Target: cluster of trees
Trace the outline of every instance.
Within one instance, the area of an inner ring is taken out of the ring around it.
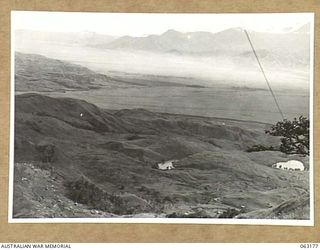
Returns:
[[[280,151],[289,154],[296,154],[309,155],[309,140],[310,134],[309,136],[310,126],[309,119],[305,117],[301,116],[299,118],[295,118],[291,121],[286,119],[282,121],[276,123],[275,125],[271,126],[270,130],[266,130],[265,133],[275,136],[282,136],[281,140]]]
[[[285,119],[282,121],[278,122],[274,125],[272,125],[270,129],[264,132],[273,136],[280,136],[281,143],[279,147],[269,147],[261,145],[255,145],[252,147],[247,149],[247,152],[259,151],[263,151],[268,150],[278,151],[278,150],[287,154],[294,154],[309,155],[310,125],[309,118],[302,116],[298,118],[294,118],[292,121]]]

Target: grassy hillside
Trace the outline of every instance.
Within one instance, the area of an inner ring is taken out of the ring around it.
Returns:
[[[141,109],[128,109],[116,111],[103,110],[94,105],[84,101],[70,98],[54,98],[36,94],[16,95],[15,140],[15,176],[14,199],[14,217],[110,217],[114,216],[145,217],[239,217],[248,218],[252,217],[306,219],[309,215],[308,199],[309,185],[309,172],[291,172],[270,168],[271,164],[280,160],[288,160],[289,156],[276,151],[254,152],[250,153],[246,152],[247,148],[257,144],[278,146],[280,139],[264,134],[268,124],[192,116],[157,113]],[[154,168],[157,162],[176,159],[175,170],[163,171]],[[308,163],[308,159],[296,156],[291,157]]]
[[[79,90],[86,90],[99,88],[111,80],[103,74],[99,74],[84,67],[59,60],[52,59],[42,56],[34,54],[26,54],[15,52],[15,83],[16,91],[37,91],[41,92],[52,91]]]

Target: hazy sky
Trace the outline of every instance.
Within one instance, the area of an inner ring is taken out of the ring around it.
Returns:
[[[131,35],[132,36],[143,36],[151,34],[160,34],[170,29],[177,30],[183,32],[202,31],[217,32],[227,28],[245,26],[248,30],[275,32],[282,32],[291,29],[296,29],[306,23],[313,21],[313,14],[307,13],[273,14],[148,14],[134,13],[130,14],[126,13],[96,13],[64,12],[56,12],[12,11],[12,22],[15,29],[25,29],[64,32],[79,32],[86,31],[107,34],[115,36]]]

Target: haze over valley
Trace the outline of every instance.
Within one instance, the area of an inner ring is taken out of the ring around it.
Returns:
[[[186,33],[170,30],[160,35],[152,35],[145,37],[132,37],[126,36],[118,38],[112,38],[90,33],[68,35],[57,33],[52,33],[45,36],[40,32],[30,31],[16,31],[16,50],[21,52],[39,54],[51,58],[65,60],[85,66],[103,73],[114,71],[129,73],[190,77],[209,80],[209,86],[217,83],[265,88],[264,80],[259,69],[248,41],[242,29],[238,28],[232,28],[214,34],[207,32],[194,32]],[[308,89],[309,60],[310,40],[307,32],[309,25],[305,25],[299,29],[288,33],[275,33],[249,32],[255,47],[267,74],[274,88],[297,88]]]

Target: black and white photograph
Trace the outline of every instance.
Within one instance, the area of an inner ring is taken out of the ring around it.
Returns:
[[[11,105],[9,223],[31,222],[50,223],[54,222],[139,223],[182,223],[292,225],[310,226],[314,224],[313,155],[313,91],[314,13],[237,13],[233,14],[209,13],[170,14],[166,13],[120,13],[11,11]]]

